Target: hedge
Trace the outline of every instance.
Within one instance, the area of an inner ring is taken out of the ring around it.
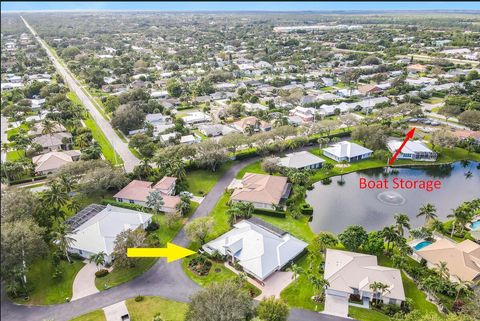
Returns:
[[[264,209],[260,209],[256,208],[254,211],[255,214],[268,216],[275,217],[285,218],[286,217],[286,213],[282,211],[277,211]]]
[[[34,182],[39,180],[46,179],[47,177],[46,175],[42,175],[42,176],[31,177],[25,178],[18,180],[12,181],[11,180],[10,185],[16,185],[29,182]]]
[[[241,160],[257,156],[259,155],[256,149],[248,149],[244,151],[240,151],[236,153],[235,154],[235,159],[237,160]]]
[[[303,203],[300,208],[301,209],[301,213],[305,215],[313,215],[313,209],[309,204],[305,203]]]
[[[114,206],[128,209],[138,211],[144,212],[148,212],[150,211],[149,209],[137,204],[126,203],[108,199],[105,199],[100,202],[103,205],[110,205]]]

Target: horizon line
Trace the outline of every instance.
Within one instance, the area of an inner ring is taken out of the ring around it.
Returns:
[[[243,10],[240,9],[236,10],[227,10],[229,9],[219,10],[205,9],[187,10],[177,9],[179,10],[143,9],[95,9],[48,9],[26,10],[2,10],[2,13],[19,13],[30,12],[34,13],[39,12],[176,12],[174,13],[183,12],[193,13],[198,12],[250,12],[273,13],[280,12],[284,13],[293,12],[297,13],[302,12],[480,12],[480,9],[352,9],[324,10],[320,9],[300,10],[263,10],[259,9]]]

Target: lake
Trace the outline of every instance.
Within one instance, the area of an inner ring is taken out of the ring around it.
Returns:
[[[438,218],[443,221],[452,211],[456,207],[465,201],[480,197],[480,171],[478,162],[457,162],[450,165],[445,165],[406,167],[392,169],[382,168],[366,170],[343,175],[343,184],[339,184],[341,176],[331,177],[332,182],[327,185],[318,182],[314,184],[314,189],[307,192],[307,201],[314,209],[312,220],[310,226],[313,232],[328,231],[338,233],[344,230],[347,226],[357,224],[363,226],[367,231],[378,230],[394,223],[394,214],[399,213],[406,213],[410,218],[412,228],[421,226],[425,221],[424,217],[416,218],[419,208],[427,202],[436,205]],[[412,180],[431,179],[439,179],[442,184],[441,188],[432,192],[415,189],[411,190],[399,189],[394,190],[391,182],[395,177]],[[388,189],[375,190],[359,189],[359,182],[362,177],[371,180],[378,180],[386,178],[390,181]],[[471,175],[465,175],[471,171]]]

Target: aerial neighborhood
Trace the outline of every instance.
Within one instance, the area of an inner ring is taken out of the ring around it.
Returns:
[[[381,12],[371,15],[347,11],[340,14],[305,12],[216,12],[120,11],[1,12],[1,208],[2,320],[235,321],[337,320],[394,321],[472,321],[480,318],[480,17],[467,11],[418,13]],[[359,190],[359,178],[374,179],[441,180],[441,190]],[[172,253],[174,245],[189,253],[174,259],[128,256],[129,248],[157,248]]]

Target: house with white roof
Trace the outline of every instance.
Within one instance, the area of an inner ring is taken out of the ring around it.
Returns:
[[[293,116],[297,116],[301,118],[303,122],[310,122],[315,120],[315,115],[316,111],[314,108],[308,107],[302,107],[298,106],[291,110],[290,111],[290,115]]]
[[[262,282],[277,271],[289,264],[304,251],[308,244],[273,226],[257,218],[252,218],[235,224],[234,229],[224,234],[218,238],[206,244],[202,247],[207,253],[212,254],[217,251],[221,254],[228,257],[232,262],[237,262],[247,274]]]
[[[395,304],[400,305],[405,299],[405,295],[400,270],[378,265],[376,256],[359,253],[337,250],[327,249],[324,270],[324,277],[329,283],[326,289],[325,306],[323,313],[344,317],[348,317],[349,300],[351,296],[358,296],[363,302],[363,307],[369,308],[369,304],[373,299],[381,301],[385,304]],[[372,286],[375,282],[379,282],[389,287],[382,293],[373,290]]]
[[[87,259],[91,256],[103,251],[106,255],[105,259],[107,263],[111,262],[117,235],[126,230],[135,230],[139,228],[145,229],[150,224],[152,215],[145,213],[109,205],[105,206],[96,204],[91,204],[66,221],[66,224],[71,227],[72,233],[68,235],[74,240],[68,250],[71,253],[76,253]]]
[[[208,115],[202,112],[191,112],[186,116],[182,117],[183,121],[187,124],[189,125],[193,125],[203,123],[211,122],[212,120],[212,118]]]
[[[397,157],[399,159],[409,159],[419,161],[435,161],[437,158],[437,153],[428,148],[425,144],[420,141],[409,141],[405,145],[400,152]],[[387,142],[387,146],[390,152],[393,154],[400,148],[402,142],[398,140],[390,140]]]
[[[342,141],[329,147],[323,148],[323,152],[324,156],[328,157],[338,162],[346,161],[351,162],[369,158],[373,153],[373,151],[369,149],[354,143],[346,141]]]
[[[278,159],[278,165],[283,167],[299,169],[317,169],[321,168],[325,160],[307,151],[298,152],[286,154],[286,156]]]

